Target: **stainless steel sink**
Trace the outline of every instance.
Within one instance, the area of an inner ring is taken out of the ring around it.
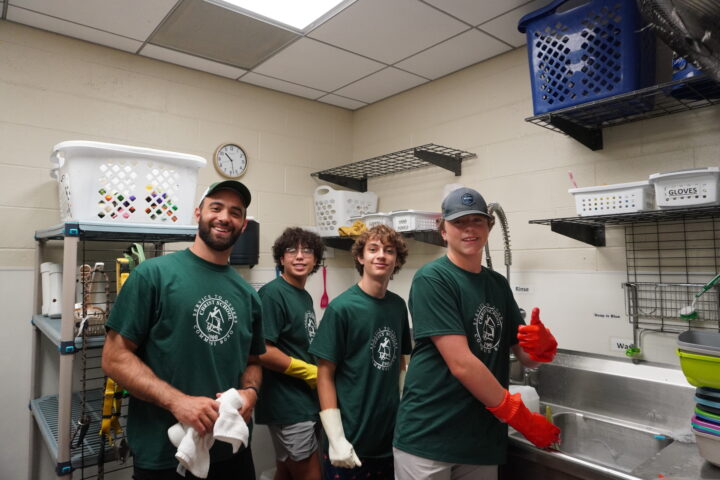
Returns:
[[[664,435],[641,428],[615,422],[579,413],[558,413],[553,416],[553,421],[561,430],[561,441],[558,451],[577,457],[629,473],[636,467],[650,458],[668,445],[672,443],[672,439]]]

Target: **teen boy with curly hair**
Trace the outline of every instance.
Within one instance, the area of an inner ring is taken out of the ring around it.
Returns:
[[[324,464],[325,479],[393,479],[392,438],[395,418],[399,402],[399,374],[405,367],[405,359],[401,356],[410,354],[411,347],[406,304],[402,298],[387,289],[390,280],[405,262],[408,251],[403,237],[388,226],[380,225],[367,230],[353,243],[352,252],[356,268],[361,275],[360,281],[331,302],[327,309],[310,350],[318,359],[318,391],[321,411],[320,416],[329,444]]]

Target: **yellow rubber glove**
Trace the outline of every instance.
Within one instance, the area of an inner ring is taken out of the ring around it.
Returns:
[[[310,388],[316,389],[317,385],[317,366],[292,357],[290,357],[290,364],[287,369],[282,373],[304,380]]]

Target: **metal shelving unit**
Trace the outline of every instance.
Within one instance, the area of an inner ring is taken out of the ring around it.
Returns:
[[[695,294],[720,271],[720,206],[671,209],[593,216],[538,220],[531,220],[532,224],[550,225],[553,231],[595,246],[605,246],[605,225],[624,225],[627,279],[623,286],[626,293],[627,314],[633,326],[634,344],[639,347],[642,331],[652,331],[676,334],[689,329],[699,329],[720,331],[720,289],[713,287],[698,299],[696,306],[697,318],[691,320],[683,319],[680,314],[682,308],[691,305]]]
[[[476,154],[470,152],[442,146],[431,143],[340,166],[312,173],[311,176],[361,192],[367,192],[367,179],[382,176],[434,165],[453,172],[457,176],[461,176],[461,164],[463,160],[475,158]]]
[[[703,77],[692,77],[694,78],[673,81],[634,91],[526,118],[526,121],[560,133],[567,134],[592,150],[599,150],[603,148],[602,129],[623,124],[720,104],[720,84]]]
[[[407,238],[412,238],[418,241],[439,246],[446,246],[439,232],[435,230],[424,230],[420,231],[415,231],[399,232]],[[355,239],[352,237],[323,237],[322,240],[328,246],[337,249],[349,251],[350,250]]]
[[[192,242],[198,228],[194,226],[162,226],[131,224],[108,224],[89,222],[68,222],[34,233],[38,244],[36,251],[34,314],[32,318],[33,332],[32,340],[30,408],[31,416],[29,451],[30,464],[29,479],[37,478],[39,432],[56,464],[56,474],[63,478],[71,478],[73,471],[80,468],[85,479],[95,477],[104,464],[96,465],[101,457],[105,462],[116,457],[112,448],[101,449],[99,436],[101,391],[104,379],[100,366],[101,350],[105,336],[79,336],[76,332],[74,313],[77,268],[79,262],[103,260],[109,266],[105,271],[114,270],[114,259],[122,255],[124,248],[116,244],[120,242],[126,247],[128,242],[154,247],[151,256],[162,255],[164,244],[174,242]],[[61,246],[63,253],[62,294],[61,318],[57,319],[41,315],[41,301],[39,264],[47,257],[49,247],[52,242]],[[43,338],[57,348],[59,356],[57,368],[59,376],[57,394],[42,394],[40,383]],[[83,413],[91,420],[91,427],[82,443],[73,442],[73,427]],[[80,355],[82,376],[81,391],[73,391],[73,374],[76,355]],[[110,291],[115,292],[114,275],[109,275]],[[86,466],[92,477],[85,477]]]

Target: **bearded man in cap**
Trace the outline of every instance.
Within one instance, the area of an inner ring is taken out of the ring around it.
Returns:
[[[512,426],[538,447],[546,447],[559,440],[559,429],[548,422],[544,416],[529,411],[518,394],[510,395],[507,389],[509,381],[509,355],[511,351],[528,367],[536,367],[539,362],[551,361],[557,349],[557,342],[539,319],[539,309],[533,310],[533,323],[526,327],[507,280],[500,274],[482,266],[482,254],[494,221],[482,196],[471,188],[460,188],[448,193],[442,204],[442,216],[438,228],[447,245],[447,255],[430,262],[418,270],[412,282],[409,303],[415,341],[396,424],[394,439],[395,478],[399,480],[440,479],[495,480],[498,476],[498,465],[505,462],[507,446],[507,425]]]
[[[198,233],[191,248],[145,261],[136,267],[123,285],[108,320],[102,362],[104,372],[130,392],[127,429],[129,443],[134,456],[134,480],[183,478],[185,472],[183,466],[177,466],[180,458],[188,467],[187,478],[197,478],[189,472],[202,471],[211,479],[256,478],[249,444],[234,452],[238,445],[217,441],[207,453],[207,448],[180,452],[170,440],[167,430],[179,423],[185,429],[194,429],[199,444],[218,434],[216,422],[222,412],[216,395],[225,392],[246,422],[250,422],[262,376],[258,356],[265,352],[261,318],[261,302],[256,292],[227,262],[235,242],[245,229],[247,208],[251,200],[251,193],[241,182],[229,180],[212,184],[204,194],[195,212],[198,223]]]

